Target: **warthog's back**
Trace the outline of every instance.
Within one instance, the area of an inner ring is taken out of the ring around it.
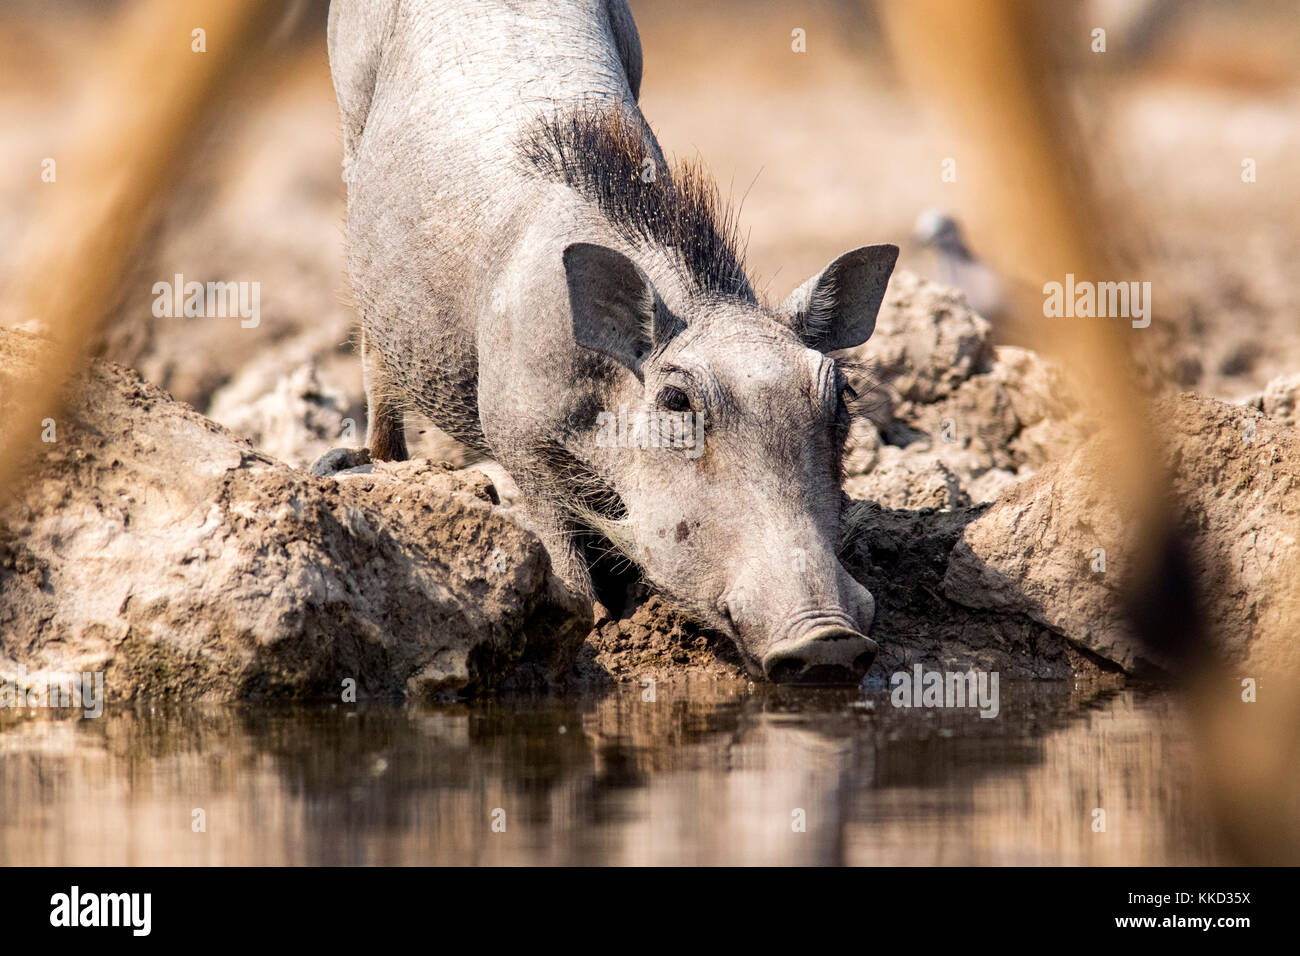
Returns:
[[[473,424],[476,365],[474,324],[481,311],[482,282],[494,258],[509,246],[536,185],[527,179],[518,152],[540,116],[563,114],[584,106],[617,102],[633,109],[640,77],[640,44],[624,0],[333,0],[329,25],[330,60],[343,121],[348,202],[349,268],[368,344],[380,353],[410,400],[451,432],[478,444]]]
[[[639,44],[623,0],[334,0],[330,20],[331,62],[344,122],[345,160],[352,182],[375,181],[390,191],[403,186],[427,208],[433,198],[440,207],[422,209],[427,216],[453,217],[459,199],[473,200],[466,212],[482,214],[481,202],[518,187],[519,167],[512,160],[528,129],[542,115],[567,112],[583,104],[636,100],[623,58],[634,60],[635,80],[639,80]]]

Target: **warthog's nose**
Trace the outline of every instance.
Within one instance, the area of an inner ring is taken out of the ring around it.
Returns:
[[[839,626],[827,626],[814,629],[798,637],[783,642],[771,648],[763,658],[762,665],[768,679],[780,683],[833,684],[856,684],[865,673],[879,649],[874,641],[858,632]]]

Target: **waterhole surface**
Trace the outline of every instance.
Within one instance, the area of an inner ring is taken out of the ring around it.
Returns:
[[[1129,690],[1092,695],[1064,684],[1002,685],[998,717],[984,720],[971,710],[895,709],[885,685],[851,691],[689,682],[647,690],[636,685],[580,699],[508,699],[465,704],[252,704],[233,706],[110,706],[95,720],[59,712],[5,713],[0,731],[0,861],[7,865],[72,864],[1018,864],[1185,864],[1218,862],[1177,709],[1166,697]]]

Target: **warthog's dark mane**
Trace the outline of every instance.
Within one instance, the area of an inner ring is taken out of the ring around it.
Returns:
[[[752,301],[754,294],[744,269],[744,247],[734,209],[723,201],[715,184],[698,162],[678,162],[668,169],[651,167],[654,175],[645,181],[646,160],[657,156],[652,132],[642,118],[637,125],[619,109],[583,110],[540,121],[521,144],[525,162],[547,177],[570,186],[604,213],[613,227],[633,245],[649,243],[670,250],[683,265],[687,277],[701,292],[740,296]]]

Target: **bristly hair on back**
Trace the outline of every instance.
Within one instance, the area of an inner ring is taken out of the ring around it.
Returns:
[[[541,120],[522,143],[522,155],[529,165],[548,178],[566,184],[600,208],[616,231],[633,244],[649,243],[666,248],[681,262],[687,277],[701,292],[740,296],[753,302],[755,296],[744,268],[744,244],[740,236],[736,211],[722,200],[716,185],[698,162],[680,162],[662,171],[644,163],[655,156],[652,134],[643,118],[638,126],[619,108],[587,109]],[[648,182],[642,177],[648,167],[652,173]]]

